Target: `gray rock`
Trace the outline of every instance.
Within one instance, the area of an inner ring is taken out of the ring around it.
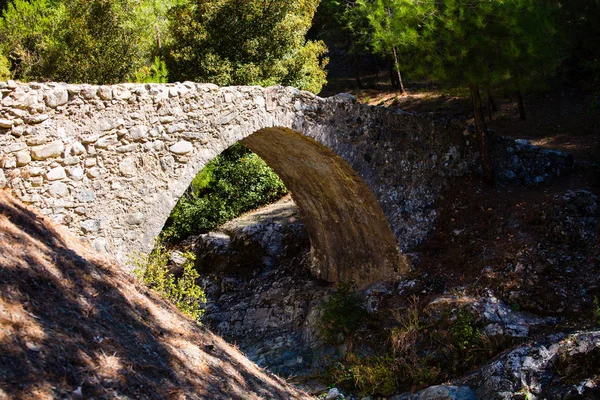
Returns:
[[[130,177],[135,175],[137,171],[136,160],[136,159],[132,157],[130,157],[123,159],[119,164],[119,171],[122,176]]]
[[[89,220],[82,221],[80,224],[81,229],[85,232],[88,233],[92,233],[96,232],[100,230],[100,221],[99,221],[95,219],[87,219]]]
[[[68,101],[69,97],[67,89],[63,87],[57,87],[52,90],[45,93],[45,100],[46,106],[52,108],[56,108],[59,106],[65,105]]]
[[[325,400],[340,400],[345,399],[344,395],[336,388],[333,388],[329,390],[325,398]]]
[[[95,193],[93,190],[83,189],[77,193],[76,197],[79,202],[86,203],[93,202],[95,199]]]
[[[49,192],[52,197],[59,198],[67,197],[69,195],[69,191],[68,187],[65,183],[61,182],[53,182],[49,187]]]
[[[148,136],[148,132],[149,130],[147,126],[142,125],[138,125],[129,129],[129,134],[128,138],[133,141],[139,141],[144,139]]]

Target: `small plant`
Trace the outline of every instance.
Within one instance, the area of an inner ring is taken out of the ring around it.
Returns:
[[[176,277],[169,269],[167,264],[170,258],[170,252],[166,251],[160,243],[148,257],[138,256],[133,257],[132,263],[135,267],[134,274],[145,284],[150,288],[158,292],[167,299],[173,302],[178,309],[198,322],[199,322],[205,310],[200,308],[200,304],[206,302],[206,298],[203,289],[195,283],[200,274],[194,269],[194,263],[195,257],[193,253],[189,252],[184,254],[186,261],[183,265],[183,272],[180,277]]]
[[[360,294],[356,292],[356,285],[353,283],[339,283],[337,292],[321,305],[322,315],[319,324],[326,340],[332,344],[338,344],[340,339],[340,334],[345,337],[356,330],[366,315],[366,311]]]
[[[343,361],[337,363],[329,369],[327,376],[333,385],[340,386],[346,386],[352,390],[356,390],[362,395],[370,395],[374,394],[388,396],[394,393],[397,387],[395,376],[395,360],[390,356],[381,357],[375,356],[361,358],[353,353],[348,353]]]
[[[460,310],[454,323],[451,328],[452,340],[454,345],[461,350],[465,351],[477,347],[481,342],[481,333],[475,326],[473,314],[465,310]]]

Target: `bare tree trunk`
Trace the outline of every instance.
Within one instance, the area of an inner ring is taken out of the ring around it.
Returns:
[[[479,135],[480,149],[484,178],[489,184],[493,183],[493,169],[489,155],[488,132],[485,117],[482,111],[482,102],[479,87],[478,85],[470,85],[470,91],[477,134]]]
[[[397,76],[399,83],[400,90],[402,95],[406,94],[406,91],[404,86],[400,69],[400,66],[397,54],[396,48],[394,45],[393,50],[395,69],[396,74],[397,72]]]

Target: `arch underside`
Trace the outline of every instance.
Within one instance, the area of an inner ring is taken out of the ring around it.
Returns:
[[[376,199],[364,182],[346,162],[322,144],[295,131],[285,128],[270,128],[260,130],[241,141],[266,161],[269,166],[278,174],[292,193],[301,211],[302,218],[311,242],[312,271],[315,276],[331,282],[356,282],[360,287],[376,281],[393,279],[408,270],[408,264],[397,248],[396,239]]]

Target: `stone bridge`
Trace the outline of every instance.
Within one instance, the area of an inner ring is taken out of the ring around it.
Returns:
[[[325,99],[292,88],[276,87],[220,87],[210,84],[183,83],[158,85],[128,84],[106,86],[24,83],[10,82],[0,84],[0,188],[7,188],[24,202],[33,204],[45,215],[70,229],[97,249],[112,254],[122,263],[134,251],[148,253],[172,209],[197,173],[213,158],[237,141],[241,141],[264,159],[279,175],[293,194],[311,241],[315,275],[329,281],[354,280],[363,286],[376,280],[392,279],[407,269],[406,253],[426,235],[436,217],[434,203],[447,178],[469,173],[478,162],[473,139],[464,126],[384,108],[360,105],[351,95],[340,95]]]

